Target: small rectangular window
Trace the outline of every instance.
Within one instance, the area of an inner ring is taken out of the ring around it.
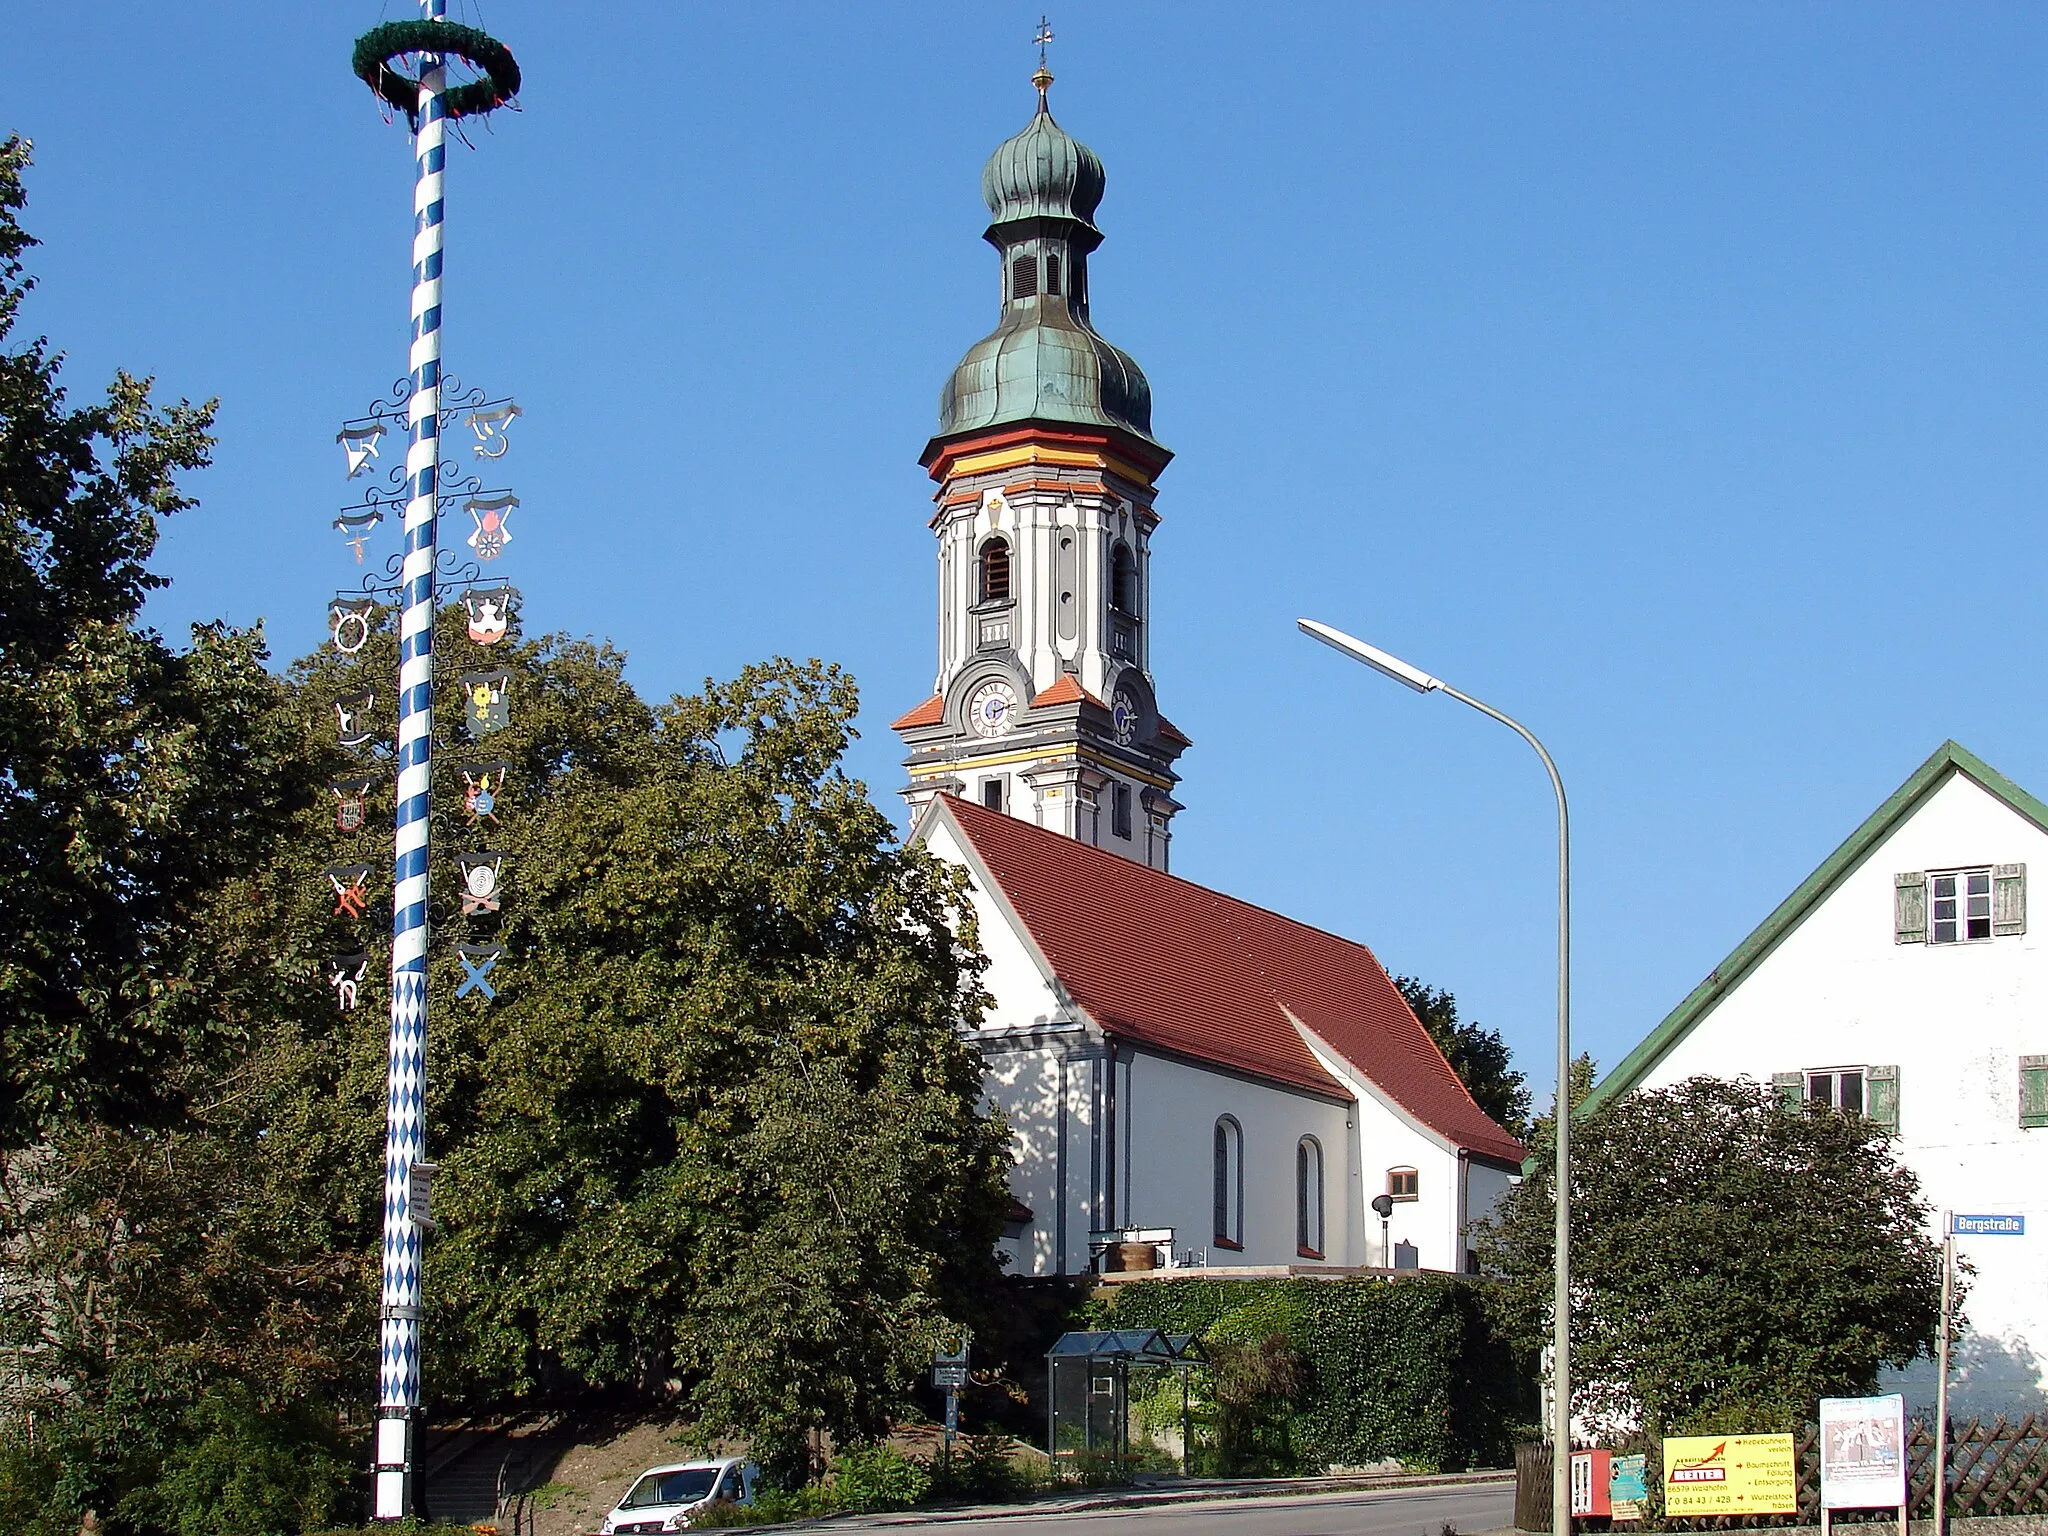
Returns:
[[[1810,1071],[1805,1074],[1806,1101],[1835,1109],[1847,1114],[1863,1114],[1865,1109],[1865,1068],[1838,1068],[1825,1071]]]
[[[1012,261],[1011,299],[1016,300],[1036,297],[1038,290],[1038,263],[1035,255],[1026,254],[1017,256]]]
[[[1062,293],[1062,273],[1061,258],[1055,254],[1049,254],[1045,259],[1045,291],[1048,295],[1057,296]]]
[[[1005,779],[998,777],[982,780],[982,802],[986,808],[1000,812],[1005,809]]]
[[[1123,839],[1130,839],[1133,835],[1132,791],[1129,785],[1118,784],[1113,787],[1112,808],[1112,831],[1114,836]]]
[[[1929,897],[1930,941],[1938,945],[1983,941],[1993,937],[1992,908],[1992,873],[1989,867],[1931,874],[1929,878]]]
[[[1411,1201],[1419,1198],[1419,1172],[1411,1168],[1397,1168],[1389,1170],[1387,1192],[1392,1199],[1399,1201]]]
[[[2022,1127],[2048,1129],[2048,1055],[2024,1055],[2019,1058],[2020,1082],[2020,1122]]]

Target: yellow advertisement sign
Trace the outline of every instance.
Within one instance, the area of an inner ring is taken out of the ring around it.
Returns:
[[[1672,1516],[1783,1514],[1797,1513],[1797,1477],[1793,1435],[1674,1436],[1663,1440],[1665,1514]]]

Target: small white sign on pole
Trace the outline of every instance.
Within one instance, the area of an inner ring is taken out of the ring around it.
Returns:
[[[1904,1396],[1898,1394],[1866,1398],[1825,1398],[1820,1401],[1820,1445],[1821,1501],[1825,1510],[1900,1506],[1907,1502],[1906,1418]]]

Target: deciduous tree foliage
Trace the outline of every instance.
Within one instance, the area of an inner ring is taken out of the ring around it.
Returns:
[[[1899,1366],[1932,1350],[1939,1310],[1940,1254],[1914,1174],[1899,1164],[1884,1133],[1870,1121],[1820,1108],[1788,1110],[1761,1084],[1700,1077],[1669,1089],[1633,1092],[1573,1122],[1574,1412],[1659,1433],[1790,1430],[1812,1419],[1820,1396],[1868,1393],[1883,1366]],[[1533,1351],[1547,1342],[1554,1250],[1554,1143],[1547,1119],[1533,1136],[1531,1172],[1504,1202],[1480,1247],[1485,1264],[1505,1275],[1504,1311],[1517,1340]]]
[[[34,243],[18,222],[29,146],[12,138],[0,145],[0,891],[0,1152],[26,1146],[65,1122],[162,1123],[176,1114],[186,1057],[223,1043],[207,1003],[209,967],[184,939],[185,916],[274,833],[282,804],[296,786],[262,724],[275,695],[259,634],[211,624],[194,630],[190,650],[177,651],[138,621],[144,596],[163,582],[146,569],[163,518],[192,506],[176,477],[208,462],[213,404],[156,406],[149,381],[120,372],[100,404],[70,407],[47,339],[18,342],[13,334],[29,289],[22,257]]]
[[[1512,1055],[1499,1031],[1460,1019],[1454,994],[1409,976],[1398,976],[1393,982],[1480,1108],[1511,1133],[1519,1137],[1527,1134],[1531,1097],[1524,1074],[1512,1067]]]

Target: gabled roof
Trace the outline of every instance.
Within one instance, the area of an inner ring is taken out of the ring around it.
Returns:
[[[1087,702],[1106,710],[1107,706],[1099,699],[1082,688],[1072,673],[1065,673],[1052,685],[1038,694],[1032,701],[1032,707]]]
[[[1493,1158],[1520,1161],[1521,1145],[1479,1109],[1368,948],[957,797],[943,794],[934,803],[956,829],[976,874],[1007,904],[1067,994],[1108,1034],[1158,1050],[1336,1097],[1351,1096],[1318,1062],[1294,1024],[1297,1019],[1410,1116],[1449,1143]]]
[[[1635,1088],[1682,1039],[1834,890],[1894,828],[1905,821],[1953,775],[1963,775],[2044,831],[2048,831],[2048,806],[1951,739],[1945,742],[1674,1009],[1581,1103],[1574,1113],[1581,1116]]]

